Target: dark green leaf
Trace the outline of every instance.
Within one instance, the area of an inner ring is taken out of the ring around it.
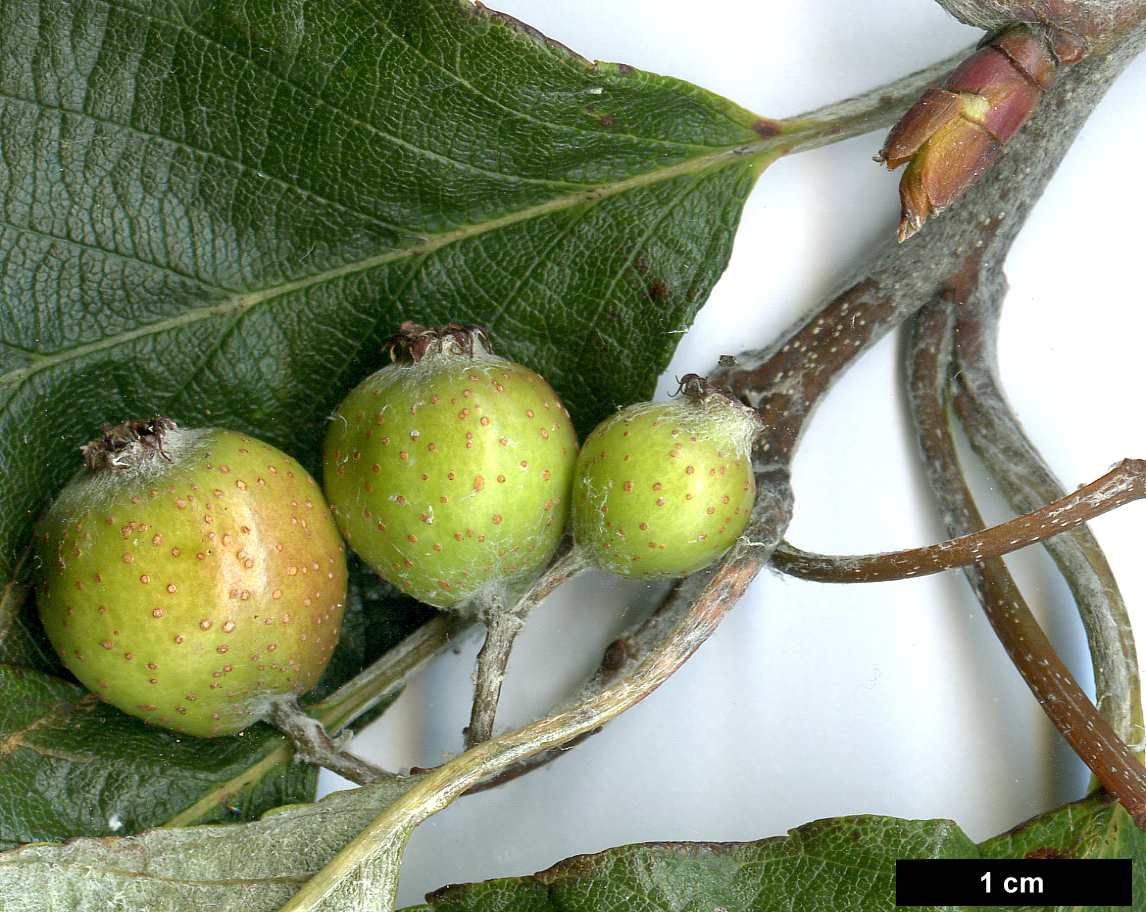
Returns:
[[[977,846],[950,820],[903,820],[885,817],[845,817],[814,821],[777,838],[744,843],[652,843],[570,858],[538,874],[443,888],[429,896],[417,912],[629,912],[771,911],[830,912],[889,910],[895,906],[895,863],[897,858],[1020,858],[1024,857],[1131,858],[1135,861],[1135,909],[1141,909],[1146,891],[1146,840],[1122,808],[1100,793],[1049,812]]]
[[[202,820],[236,821],[255,818],[266,808],[313,797],[314,770],[291,762],[279,733],[260,723],[237,737],[207,740],[183,737],[154,728],[112,709],[79,686],[22,669],[0,666],[0,686],[6,696],[0,722],[5,734],[5,749],[0,755],[0,776],[6,797],[0,820],[0,848],[40,840],[62,840],[74,835],[132,833],[173,817],[219,784],[231,781],[277,750],[274,763],[246,787],[219,793],[215,810],[201,815]]]
[[[979,848],[986,858],[1130,858],[1133,862],[1133,909],[1146,908],[1146,835],[1139,831],[1125,810],[1101,790],[1089,796],[1034,818],[1008,832],[981,844]],[[1088,912],[1118,912],[1116,907],[1088,907]],[[1064,907],[1039,906],[1038,909],[1056,908],[1066,912]]]
[[[965,834],[949,821],[906,821],[883,817],[865,816],[817,821],[792,830],[788,836],[740,844],[673,843],[628,846],[593,855],[571,858],[531,877],[498,880],[443,889],[427,897],[429,911],[444,912],[598,912],[603,908],[615,912],[681,912],[797,910],[838,912],[893,908],[895,861],[899,858],[973,858],[978,850]]]
[[[672,351],[675,331],[688,323],[725,264],[743,200],[757,172],[744,147],[755,139],[752,116],[689,85],[615,66],[593,65],[454,0],[407,0],[305,7],[291,3],[23,3],[5,7],[2,133],[6,307],[0,368],[6,491],[0,528],[9,573],[33,512],[76,465],[75,451],[102,423],[161,412],[186,422],[230,424],[286,447],[312,466],[325,417],[347,389],[381,361],[380,345],[406,316],[435,324],[449,318],[485,323],[502,351],[540,369],[558,386],[582,426],[617,403],[647,393]]]
[[[1134,860],[1134,909],[1142,908],[1146,889],[1146,839],[1121,807],[1102,792],[1039,816],[977,847],[950,821],[909,821],[879,817],[856,817],[822,820],[791,830],[788,836],[740,844],[659,844],[635,845],[568,859],[537,875],[443,888],[429,896],[422,912],[594,912],[605,907],[614,912],[694,912],[722,908],[730,912],[788,910],[803,912],[865,912],[894,908],[896,858],[1130,858]],[[1087,912],[1117,912],[1095,907]]]
[[[3,839],[39,839],[149,825],[207,795],[269,748],[260,734],[235,743],[183,743],[78,698],[43,645],[32,609],[19,598],[19,565],[35,515],[78,464],[77,448],[107,423],[158,414],[246,431],[282,447],[313,469],[326,417],[348,389],[381,363],[381,344],[404,318],[435,325],[451,319],[486,324],[500,352],[542,371],[559,390],[582,430],[616,405],[646,396],[727,261],[743,201],[773,147],[754,131],[755,116],[691,85],[619,66],[591,63],[500,16],[457,0],[365,0],[361,2],[12,0],[0,9],[0,246],[5,308],[0,330],[0,571],[10,584],[0,605],[0,656],[12,664],[3,678],[6,734],[26,734],[5,757]],[[330,686],[350,677],[383,646],[366,641],[364,616],[352,614]],[[297,793],[306,784],[275,771],[238,804],[246,815]]]

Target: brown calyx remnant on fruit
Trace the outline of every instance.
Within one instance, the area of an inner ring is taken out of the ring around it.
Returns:
[[[733,414],[741,416],[740,420],[748,419],[743,425],[748,435],[745,439],[746,445],[762,431],[763,425],[761,417],[757,411],[737,398],[731,388],[695,373],[690,373],[676,379],[679,385],[674,396],[682,395],[689,401],[710,408],[710,417],[725,424]]]
[[[128,468],[133,460],[126,458],[127,452],[137,445],[141,458],[148,459],[158,455],[170,461],[170,457],[164,448],[164,435],[177,427],[175,421],[159,416],[148,419],[137,419],[124,422],[109,430],[105,424],[102,435],[80,447],[85,466],[93,470],[101,468],[120,470]]]
[[[719,384],[708,378],[694,373],[690,373],[677,378],[678,388],[673,396],[684,394],[688,398],[696,401],[700,401],[715,395],[720,396],[737,401],[731,389],[727,386]]]
[[[486,353],[493,353],[485,328],[477,325],[451,322],[440,328],[427,328],[408,320],[402,323],[396,333],[387,340],[385,347],[389,349],[394,360],[407,359],[418,364],[429,351],[450,351],[472,357],[479,347]]]

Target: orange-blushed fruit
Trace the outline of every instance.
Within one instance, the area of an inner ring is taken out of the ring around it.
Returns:
[[[67,668],[89,689],[123,711],[171,730],[206,737],[236,733],[265,716],[276,701],[294,698],[311,689],[327,667],[338,638],[348,588],[344,546],[323,495],[312,477],[290,455],[250,437],[223,429],[186,429],[165,418],[126,422],[83,447],[85,466],[64,488],[37,524],[34,543],[38,562],[37,602],[46,634]]]

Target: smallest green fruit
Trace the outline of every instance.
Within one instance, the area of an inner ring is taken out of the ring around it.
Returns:
[[[124,423],[84,447],[85,466],[62,490],[38,523],[34,539],[39,568],[37,601],[46,634],[66,667],[90,690],[125,712],[169,729],[203,737],[235,733],[265,716],[274,704],[309,691],[325,670],[338,637],[346,597],[347,573],[342,541],[316,482],[292,457],[260,441],[222,429],[186,429],[165,418]]]
[[[676,577],[698,571],[723,555],[746,529],[756,492],[750,450],[763,425],[759,414],[692,373],[681,381],[682,398],[671,402],[647,402],[623,408],[596,427],[583,444],[577,463],[573,493],[573,538],[586,562],[618,575],[637,578]]]

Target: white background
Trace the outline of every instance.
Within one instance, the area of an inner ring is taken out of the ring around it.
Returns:
[[[756,840],[824,816],[868,813],[955,820],[978,841],[1083,792],[1086,775],[1071,764],[956,573],[916,581],[845,587],[802,583],[765,572],[713,638],[670,683],[560,761],[498,790],[462,799],[415,831],[404,863],[400,906],[419,902],[426,891],[445,884],[535,872],[567,856],[643,840]],[[1068,158],[1007,261],[1011,284],[1000,354],[1006,388],[1027,429],[1068,488],[1093,480],[1124,456],[1146,457],[1140,378],[1142,355],[1142,150],[1146,145],[1146,61],[1139,61],[1111,91]],[[733,0],[499,0],[491,3],[591,59],[618,61],[696,82],[762,115],[784,117],[858,93],[935,61],[981,37],[927,0],[818,0],[812,3]],[[682,345],[668,376],[710,370],[720,355],[764,344],[831,290],[853,262],[896,225],[896,179],[870,161],[883,137],[870,135],[777,163],[763,176],[748,204],[731,264]],[[846,375],[817,413],[793,466],[797,508],[788,539],[809,550],[852,554],[920,545],[943,537],[929,506],[900,394],[898,340],[887,339]],[[534,614],[514,656],[499,718],[503,729],[527,723],[578,683],[649,596],[644,586],[585,576]],[[436,764],[458,749],[467,707],[476,638],[411,686],[388,715],[356,740],[355,748],[389,768]],[[1070,600],[1043,556],[1033,552],[1010,562],[1064,655],[1090,688],[1088,666]],[[1140,632],[1146,631],[1146,569],[1141,558],[1143,504],[1092,523],[1116,570]],[[1008,515],[990,498],[983,507],[996,520]],[[348,785],[324,772],[323,791]]]

